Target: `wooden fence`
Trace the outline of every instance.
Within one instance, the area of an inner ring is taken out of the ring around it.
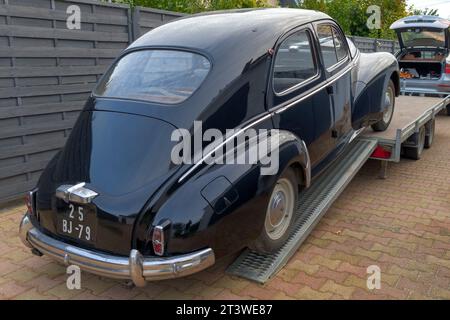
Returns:
[[[0,0],[0,203],[15,198],[33,187],[47,163],[63,145],[78,115],[95,83],[119,53],[141,34],[179,16],[175,13],[139,8],[132,10],[126,6],[95,1],[25,0]],[[69,30],[66,25],[68,16],[67,7],[75,4],[81,8],[81,30]]]

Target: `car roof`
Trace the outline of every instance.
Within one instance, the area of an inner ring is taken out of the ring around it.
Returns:
[[[450,26],[450,21],[446,19],[442,18],[438,16],[417,15],[415,16],[410,16],[399,20],[393,23],[390,28],[394,30],[404,29],[418,27],[425,28],[448,29]]]
[[[188,16],[178,19],[148,32],[132,44],[129,49],[148,46],[177,47],[193,48],[207,52],[213,56],[228,48],[239,48],[243,53],[248,49],[255,51],[264,44],[264,51],[272,47],[278,38],[288,31],[300,25],[323,19],[332,19],[327,15],[318,11],[281,8],[263,8],[261,9],[247,9],[219,11]]]

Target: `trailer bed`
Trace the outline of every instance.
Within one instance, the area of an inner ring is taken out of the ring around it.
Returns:
[[[401,96],[396,99],[395,109],[392,121],[388,129],[383,132],[374,132],[371,128],[367,128],[360,136],[361,139],[377,140],[379,145],[387,148],[392,151],[392,156],[388,159],[381,159],[387,161],[400,162],[402,144],[407,140],[423,126],[430,121],[434,119],[436,115],[450,103],[450,96],[446,98],[414,96]]]
[[[423,97],[401,96],[396,99],[395,110],[392,121],[388,129],[383,132],[374,132],[370,127],[363,133],[363,137],[370,137],[385,140],[395,140],[396,138],[397,130],[405,128],[412,123],[414,123],[424,114],[435,106],[441,103],[444,99],[435,97]]]

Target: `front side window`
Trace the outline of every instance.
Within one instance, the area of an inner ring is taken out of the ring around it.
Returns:
[[[340,35],[336,29],[334,28],[332,28],[333,32],[333,36],[336,50],[337,56],[337,60],[340,61],[341,61],[346,58],[347,54],[347,50],[345,44],[342,39]]]
[[[328,69],[332,67],[343,60],[347,57],[347,49],[344,42],[341,37],[337,30],[332,26],[327,24],[323,24],[318,26],[317,30],[322,54],[324,62],[325,68]]]
[[[303,30],[295,33],[283,41],[279,48],[275,59],[273,83],[274,91],[279,94],[299,85],[317,74],[317,70],[315,65],[310,37],[307,31]]]
[[[174,104],[181,103],[192,95],[200,86],[210,71],[211,65],[208,59],[201,55],[190,52],[170,50],[141,50],[132,52],[124,56],[112,67],[111,67],[97,87],[93,94],[101,97],[131,99],[166,104]]]

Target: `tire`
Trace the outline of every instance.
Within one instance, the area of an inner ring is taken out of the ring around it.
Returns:
[[[275,252],[285,244],[292,228],[295,218],[294,218],[298,196],[298,183],[297,176],[292,168],[287,168],[278,179],[274,186],[267,206],[264,225],[260,235],[250,247],[255,251],[266,254],[270,254]]]
[[[415,160],[420,160],[420,159],[425,147],[426,133],[425,127],[422,127],[417,135],[417,145],[413,147],[405,147],[403,151],[403,155],[408,158]]]
[[[431,148],[432,145],[434,140],[435,132],[435,120],[433,119],[434,120],[430,120],[428,124],[426,124],[426,134],[424,146],[427,149]]]
[[[447,115],[450,116],[450,105],[447,105],[446,107],[447,111]]]
[[[389,126],[392,120],[395,109],[395,95],[396,89],[395,91],[395,86],[392,80],[390,80],[387,88],[385,93],[385,97],[384,101],[385,105],[385,109],[383,112],[383,116],[381,120],[371,126],[374,131],[379,132],[386,131]]]

